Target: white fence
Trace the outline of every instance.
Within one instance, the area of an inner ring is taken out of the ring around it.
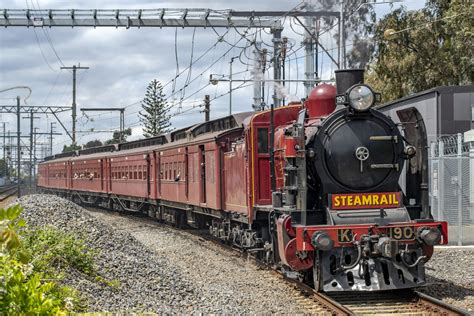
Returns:
[[[463,134],[446,136],[440,136],[437,141],[430,144],[429,166],[430,170],[430,191],[429,189],[431,211],[435,219],[447,221],[449,225],[449,244],[462,245],[474,244],[474,142],[464,142]]]

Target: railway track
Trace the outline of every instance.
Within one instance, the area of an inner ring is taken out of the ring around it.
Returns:
[[[17,194],[17,184],[13,185],[0,186],[0,202],[2,202],[11,196]]]
[[[251,258],[258,264],[271,268],[274,272],[279,274],[285,281],[293,285],[295,289],[299,290],[303,298],[310,299],[314,304],[310,306],[307,303],[308,300],[300,301],[313,313],[319,315],[409,315],[416,316],[439,315],[471,315],[469,312],[455,306],[448,304],[428,295],[412,290],[402,290],[379,292],[356,292],[334,293],[321,293],[301,282],[295,279],[287,277],[284,273],[274,267],[270,267],[254,258]]]
[[[187,232],[204,239],[215,243],[222,247],[226,248],[234,253],[251,260],[260,267],[270,269],[276,273],[285,281],[293,285],[300,293],[300,303],[310,310],[312,314],[319,315],[411,315],[416,316],[439,315],[471,315],[469,312],[457,307],[448,304],[428,295],[412,290],[401,290],[378,292],[367,292],[321,293],[316,291],[309,286],[293,278],[288,277],[278,268],[261,261],[254,256],[239,249],[225,244],[208,234],[203,230],[198,230],[186,229]],[[308,298],[311,304],[308,304]]]
[[[350,293],[344,293],[330,294],[331,299],[337,302],[349,310],[352,315],[443,315],[469,315],[469,312],[445,303],[427,295],[411,290],[398,290],[396,291],[390,291],[375,293],[376,292]]]
[[[183,229],[179,229],[170,225],[166,225],[178,231],[186,232],[200,239],[210,241],[232,252],[236,255],[252,261],[261,268],[270,269],[285,281],[293,286],[298,292],[297,300],[315,315],[411,315],[415,316],[438,315],[471,315],[469,312],[441,301],[422,293],[412,290],[402,290],[378,292],[365,292],[321,293],[316,291],[311,287],[296,279],[286,276],[286,274],[276,267],[261,261],[253,255],[240,249],[226,244],[210,235],[207,230]],[[131,216],[136,216],[154,221],[145,214],[130,212],[120,212],[119,214]],[[93,210],[96,208],[90,207],[85,208]],[[97,208],[102,211],[105,209]]]

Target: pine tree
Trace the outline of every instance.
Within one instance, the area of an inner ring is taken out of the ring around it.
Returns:
[[[170,120],[171,116],[169,114],[170,109],[166,101],[162,85],[158,80],[154,79],[149,84],[146,91],[145,97],[141,103],[143,111],[138,112],[140,120],[143,124],[143,134],[145,138],[156,136],[171,131],[171,124]]]

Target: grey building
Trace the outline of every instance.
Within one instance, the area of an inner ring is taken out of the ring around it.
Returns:
[[[425,123],[428,136],[428,144],[430,148],[428,154],[429,186],[429,195],[431,211],[434,218],[438,220],[444,220],[448,222],[448,227],[450,244],[464,245],[469,244],[474,244],[474,86],[463,86],[438,87],[408,96],[380,106],[380,110],[391,117],[395,122],[400,122],[396,111],[408,108],[415,107],[421,114]],[[406,175],[404,170],[400,179],[400,186],[405,192],[406,184]]]
[[[378,109],[391,117],[396,122],[400,122],[395,111],[411,107],[416,107],[424,119],[428,135],[428,143],[436,140],[438,136],[445,135],[451,135],[459,133],[463,133],[474,128],[474,85],[468,86],[443,86],[430,89],[381,105]]]

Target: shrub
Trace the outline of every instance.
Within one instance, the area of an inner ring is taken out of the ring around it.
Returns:
[[[83,241],[76,239],[72,236],[52,228],[27,228],[23,219],[18,218],[22,209],[18,204],[7,209],[0,209],[0,315],[9,315],[24,314],[29,315],[64,314],[68,311],[79,311],[82,307],[78,293],[74,290],[57,282],[46,280],[61,280],[60,272],[69,267],[73,267],[85,273],[93,273],[92,253],[88,251]]]

